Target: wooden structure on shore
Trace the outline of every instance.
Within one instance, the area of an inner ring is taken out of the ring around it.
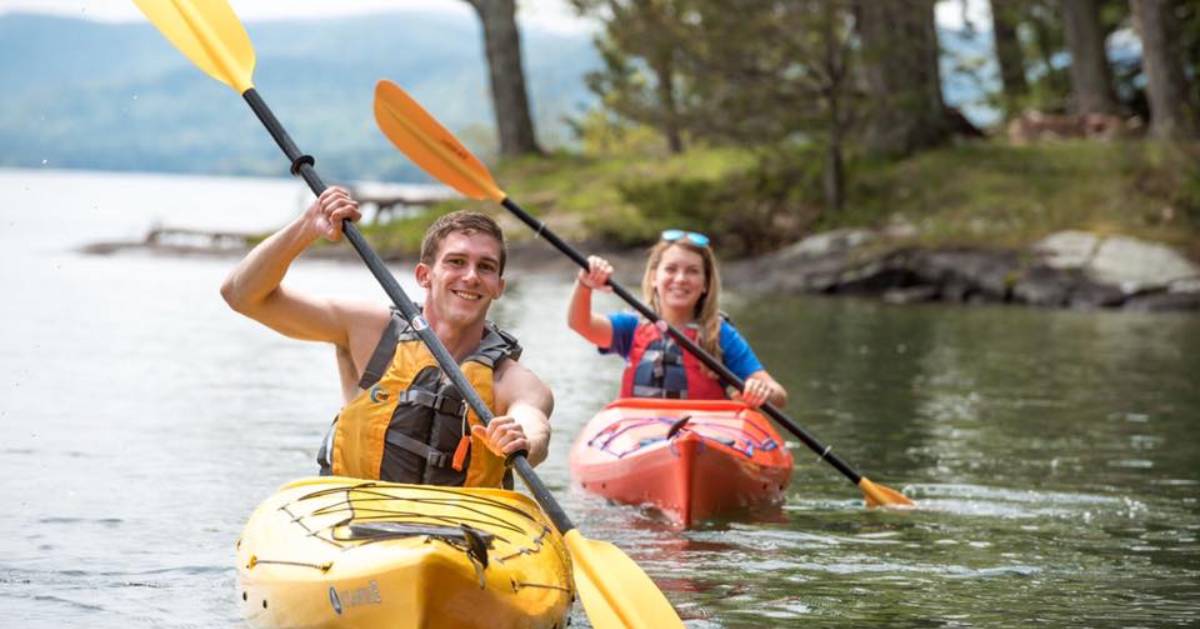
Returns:
[[[406,218],[418,216],[426,211],[430,206],[455,197],[454,193],[448,189],[442,190],[415,190],[411,187],[403,186],[386,186],[379,184],[363,184],[350,188],[351,196],[359,202],[364,216],[363,221],[373,224],[384,224],[396,218]]]

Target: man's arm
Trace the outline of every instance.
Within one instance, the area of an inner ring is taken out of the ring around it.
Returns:
[[[290,265],[303,251],[320,237],[340,240],[342,219],[356,220],[360,215],[357,205],[343,189],[334,187],[328,189],[300,216],[255,247],[231,272],[221,287],[221,294],[232,309],[292,338],[332,343],[348,350],[356,363],[361,363],[387,322],[390,315],[385,307],[326,299],[297,292],[280,285]]]
[[[549,419],[554,405],[552,392],[533,372],[514,360],[505,360],[495,372],[494,398],[497,416],[488,426],[487,439],[492,449],[507,455],[523,448],[527,450],[530,464],[536,466],[546,459],[551,435]]]

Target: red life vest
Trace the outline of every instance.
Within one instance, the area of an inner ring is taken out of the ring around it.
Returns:
[[[642,321],[635,330],[625,370],[622,378],[621,397],[646,397],[703,400],[722,400],[729,399],[724,386],[717,378],[705,374],[703,364],[695,357],[681,348],[667,333],[661,332],[653,323]],[[697,342],[698,328],[693,324],[686,327],[683,332],[692,342]]]

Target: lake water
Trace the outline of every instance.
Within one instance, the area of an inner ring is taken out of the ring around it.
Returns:
[[[859,626],[870,623],[907,626],[1155,626],[1200,624],[1200,316],[985,308],[893,307],[866,301],[795,298],[731,299],[727,309],[793,398],[788,413],[869,477],[917,498],[923,509],[905,513],[864,510],[858,490],[800,445],[787,503],[755,522],[714,523],[682,534],[637,508],[612,506],[571,486],[565,463],[569,445],[582,424],[614,394],[621,361],[601,358],[562,324],[571,273],[517,275],[493,316],[523,340],[526,363],[551,385],[557,397],[551,458],[538,471],[588,537],[616,542],[656,579],[691,627]],[[87,242],[141,238],[152,225],[256,231],[277,226],[300,210],[308,195],[295,181],[205,178],[0,170],[0,414],[0,610],[0,627],[189,627],[237,625],[233,545],[252,508],[286,480],[314,473],[313,454],[340,401],[332,348],[287,340],[227,310],[217,290],[233,259],[126,254],[98,257],[74,252]],[[322,294],[386,299],[359,265],[301,259],[287,282]],[[403,286],[420,298],[409,268],[394,268]],[[587,625],[577,609],[573,626]]]

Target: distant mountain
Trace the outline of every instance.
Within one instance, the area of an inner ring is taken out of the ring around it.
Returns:
[[[72,168],[269,175],[286,174],[283,157],[245,104],[227,87],[203,75],[146,23],[112,24],[37,15],[0,15],[0,84],[5,88],[0,104],[0,166]],[[369,178],[418,182],[425,178],[377,132],[372,113],[373,84],[382,77],[396,81],[474,149],[486,153],[494,142],[492,113],[478,21],[427,12],[399,12],[319,21],[250,22],[246,25],[257,52],[256,87],[299,145],[318,159],[319,171],[328,179]],[[539,137],[551,144],[570,139],[563,118],[596,101],[583,84],[583,75],[600,64],[589,35],[564,35],[526,28],[522,32],[526,73]]]

